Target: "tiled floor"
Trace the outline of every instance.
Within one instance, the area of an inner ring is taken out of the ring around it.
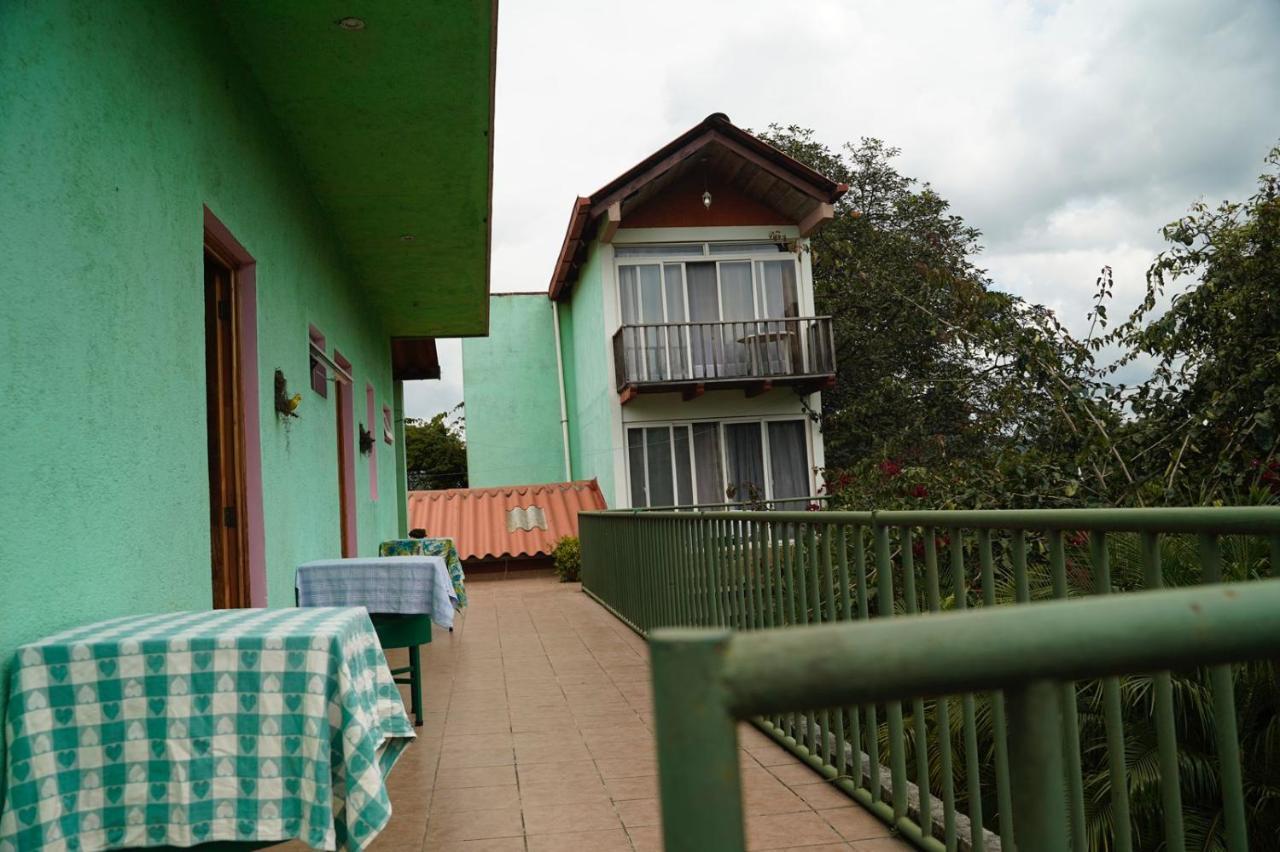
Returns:
[[[439,633],[424,655],[426,722],[389,777],[394,817],[372,848],[378,850],[566,850],[658,850],[662,849],[646,643],[572,584],[561,584],[549,576],[519,579],[468,581],[470,605],[452,633]],[[881,824],[756,730],[744,725],[740,738],[749,848],[756,850],[790,849],[883,851],[908,849]],[[392,652],[392,665],[401,665],[400,652]]]

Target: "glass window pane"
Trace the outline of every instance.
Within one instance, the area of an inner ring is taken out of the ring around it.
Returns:
[[[724,425],[727,468],[727,492],[736,501],[753,501],[765,499],[767,495],[765,480],[761,427],[761,423],[728,423]]]
[[[663,322],[661,267],[655,263],[635,267],[638,278],[639,322],[646,324]],[[646,328],[639,332],[643,337],[642,343],[644,351],[640,359],[642,380],[649,381],[657,381],[666,378],[666,360],[663,344],[663,330],[659,328]]]
[[[676,483],[676,501],[678,505],[690,505],[694,503],[693,497],[689,429],[686,425],[673,427]]]
[[[805,435],[805,420],[768,422],[769,454],[772,494],[775,500],[791,497],[806,497],[810,495],[809,472]],[[798,504],[782,505],[776,508],[797,509],[805,507],[802,500]]]
[[[635,266],[619,266],[619,278],[621,309],[622,324],[634,324],[639,322],[639,300],[637,271]]]
[[[615,256],[620,258],[625,257],[682,256],[703,256],[703,243],[665,244],[614,244]]]
[[[631,503],[632,507],[644,507],[648,505],[646,497],[644,453],[644,438],[642,429],[634,428],[628,430],[628,449],[629,471]]]
[[[722,316],[725,321],[751,320],[755,318],[752,289],[751,262],[721,262],[719,268],[722,302]]]
[[[685,322],[683,270],[681,264],[667,264],[663,266],[667,315],[666,322]]]
[[[697,504],[712,504],[725,502],[725,496],[721,464],[721,455],[718,423],[694,423],[692,427],[697,486]]]
[[[715,263],[689,263],[685,265],[691,326],[688,330],[692,372],[694,379],[714,376],[719,329],[715,326],[702,324],[717,322],[720,318]],[[713,502],[722,502],[722,494]]]
[[[796,265],[792,260],[758,262],[757,271],[760,284],[760,300],[761,316],[771,318],[799,317],[798,294],[796,279]]]
[[[780,246],[776,243],[764,242],[766,243],[710,243],[708,252],[713,255],[777,252],[785,250],[785,246]]]
[[[645,428],[645,440],[647,455],[647,468],[649,488],[648,494],[650,506],[663,507],[675,505],[675,498],[673,478],[671,438],[669,427]]]

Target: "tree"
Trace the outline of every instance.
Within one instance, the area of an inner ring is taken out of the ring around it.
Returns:
[[[1150,377],[1133,388],[1116,387],[1115,396],[1133,412],[1129,439],[1147,498],[1177,504],[1270,499],[1280,492],[1280,245],[1280,149],[1271,149],[1255,195],[1243,202],[1226,201],[1213,209],[1201,202],[1193,205],[1188,214],[1162,229],[1167,245],[1148,270],[1145,299],[1109,339],[1124,350],[1118,366],[1142,358],[1155,362]]]
[[[408,486],[410,490],[434,490],[468,487],[463,405],[461,403],[449,412],[441,412],[428,420],[406,418],[404,432]]]
[[[832,315],[838,366],[837,387],[823,394],[822,424],[829,482],[841,484],[847,508],[886,508],[886,499],[907,504],[1020,507],[1106,501],[1117,460],[1111,452],[1116,418],[1096,394],[1092,346],[1072,338],[1049,310],[997,290],[975,260],[981,250],[980,231],[965,222],[933,188],[901,174],[892,163],[899,150],[869,137],[834,153],[803,128],[773,125],[760,137],[848,187],[832,221],[810,241],[818,312]],[[1093,474],[1082,489],[1080,470]],[[907,472],[907,477],[885,476],[885,471]]]

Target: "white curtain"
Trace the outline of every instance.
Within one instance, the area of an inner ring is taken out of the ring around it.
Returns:
[[[753,297],[752,264],[748,261],[719,263],[719,269],[723,320],[731,322],[723,327],[724,371],[727,376],[744,376],[751,375],[748,343],[754,334],[755,311]]]
[[[696,468],[697,492],[697,502],[703,504],[725,503],[726,497],[721,462],[721,454],[718,423],[694,423],[692,427],[694,456]]]
[[[732,491],[734,500],[741,501],[753,498],[765,498],[766,488],[761,430],[761,423],[724,423],[725,441],[725,452],[727,464],[727,492]]]
[[[707,262],[685,264],[690,322],[695,324],[690,329],[690,341],[692,360],[692,371],[695,378],[715,377],[717,347],[716,343],[718,334],[715,326],[702,326],[697,323],[713,323],[720,320],[720,313],[715,264]]]
[[[674,426],[673,431],[673,441],[675,461],[676,487],[676,505],[690,505],[694,503],[692,483],[692,470],[689,426]]]
[[[773,421],[768,423],[769,452],[772,495],[775,500],[793,497],[806,497],[810,495],[809,472],[805,436],[805,420]],[[783,509],[804,509],[804,500],[778,505]]]
[[[676,504],[673,479],[671,435],[669,427],[645,428],[645,440],[647,460],[648,488],[649,506],[665,507]]]
[[[638,428],[628,429],[628,454],[631,503],[631,507],[644,507],[648,505],[646,490],[646,476],[644,460],[644,441],[643,430]]]

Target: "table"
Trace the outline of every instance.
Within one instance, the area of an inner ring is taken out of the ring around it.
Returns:
[[[451,630],[457,602],[452,581],[442,556],[395,556],[391,557],[363,557],[312,561],[299,566],[295,575],[296,600],[300,606],[363,606],[369,611],[383,649],[404,647],[409,649],[409,666],[391,670],[395,682],[410,685],[411,708],[415,726],[423,725],[422,674],[419,647],[432,641],[432,621]],[[408,673],[408,678],[394,677]]]
[[[452,538],[443,537],[439,538],[410,538],[383,541],[379,547],[379,556],[385,557],[400,556],[442,556],[445,560],[453,585],[458,608],[466,607],[467,602],[464,573],[457,549]]]
[[[163,844],[186,846],[212,841],[280,841],[297,838],[317,849],[364,849],[385,825],[392,810],[383,781],[403,749],[415,736],[367,613],[359,608],[221,610],[124,617],[70,630],[18,648],[13,665],[7,719],[7,796],[0,822],[0,851],[45,848],[122,848]]]

